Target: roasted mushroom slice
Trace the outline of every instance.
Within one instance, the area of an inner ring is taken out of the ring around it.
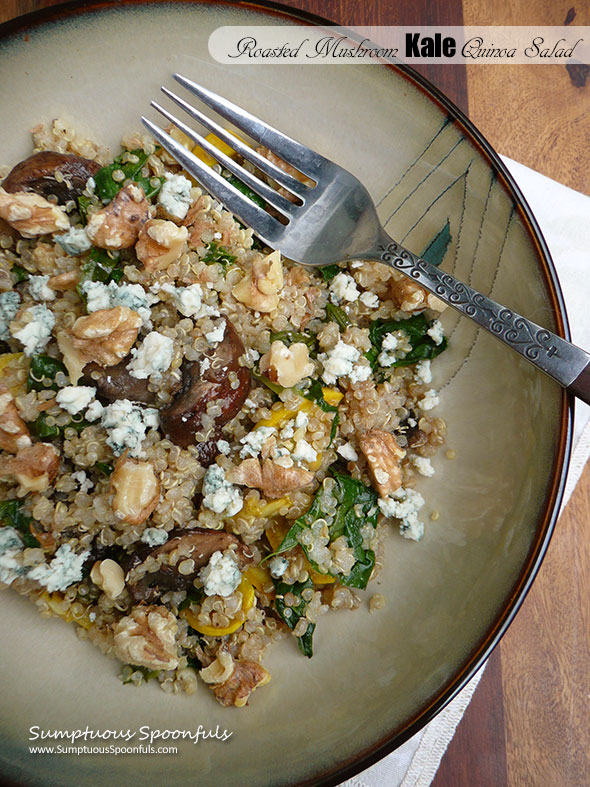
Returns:
[[[26,192],[34,192],[44,197],[55,195],[59,204],[64,204],[80,196],[86,187],[87,181],[100,169],[100,165],[93,161],[71,154],[67,154],[50,151],[43,151],[34,154],[16,165],[11,171],[1,185],[9,193]]]
[[[189,590],[193,586],[193,582],[199,572],[208,562],[214,552],[223,551],[235,544],[240,569],[252,560],[253,554],[237,537],[224,531],[217,531],[199,528],[188,530],[178,529],[171,531],[169,539],[165,544],[152,548],[144,544],[128,557],[126,581],[128,589],[135,600],[151,602],[167,591]],[[158,564],[156,570],[148,572],[147,558],[151,558],[150,564]]]
[[[128,356],[119,363],[113,366],[103,367],[93,362],[85,366],[83,373],[82,384],[96,387],[98,395],[110,402],[121,399],[125,399],[146,404],[154,404],[156,400],[156,393],[149,390],[148,385],[148,379],[140,379],[133,377],[127,369],[131,356]]]
[[[231,322],[226,319],[224,337],[217,347],[208,352],[201,362],[185,362],[182,367],[183,375],[182,387],[169,406],[160,411],[161,427],[163,433],[179,446],[186,447],[195,443],[195,435],[203,427],[203,418],[210,403],[218,406],[221,410],[214,418],[214,429],[218,429],[230,420],[238,413],[249,393],[251,382],[250,370],[239,365],[239,359],[245,351],[244,346]]]

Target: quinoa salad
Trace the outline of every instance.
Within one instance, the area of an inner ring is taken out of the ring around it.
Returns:
[[[431,458],[445,441],[445,425],[438,413],[430,363],[448,346],[438,316],[445,306],[408,278],[382,264],[359,261],[308,270],[268,248],[188,176],[150,137],[136,133],[125,137],[116,158],[61,119],[33,128],[33,154],[0,170],[0,585],[30,598],[43,617],[58,617],[73,624],[77,634],[120,661],[122,683],[158,682],[164,691],[193,693],[209,688],[221,705],[241,707],[271,676],[262,664],[265,649],[276,638],[308,657],[329,642],[313,640],[322,616],[366,606],[373,612],[389,601],[370,589],[383,564],[383,539],[392,528],[403,538],[419,541],[424,534],[425,500],[415,487],[420,477],[434,475]],[[234,185],[259,204],[261,199],[225,171]],[[444,238],[434,237],[429,249],[445,254]],[[300,178],[304,178],[261,147],[259,151]],[[194,153],[222,172],[203,150]],[[171,131],[188,148],[189,140]]]

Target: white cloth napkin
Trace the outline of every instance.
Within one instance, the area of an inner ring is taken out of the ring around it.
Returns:
[[[585,349],[590,349],[590,320],[588,316],[588,304],[590,300],[590,279],[587,262],[590,248],[590,198],[550,179],[510,159],[503,157],[504,162],[517,182],[537,219],[550,250],[559,276],[568,313],[573,342]],[[433,721],[394,752],[375,765],[343,783],[340,787],[426,787],[431,784],[444,754],[480,680],[485,664],[464,689]],[[590,406],[576,402],[573,450],[562,507],[567,503],[590,455]]]

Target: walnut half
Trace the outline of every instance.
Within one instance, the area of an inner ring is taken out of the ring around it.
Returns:
[[[129,184],[120,190],[111,202],[105,207],[93,214],[89,219],[86,229],[87,234],[93,245],[107,249],[120,249],[132,247],[137,240],[141,227],[149,217],[149,204],[146,199],[142,188],[134,184]]]
[[[294,467],[286,468],[276,464],[269,459],[265,459],[261,462],[256,458],[250,458],[241,462],[239,466],[232,469],[227,475],[227,479],[232,483],[260,489],[267,498],[274,499],[279,498],[288,492],[302,488],[310,484],[314,478],[313,473],[300,467]]]
[[[19,450],[15,457],[11,457],[0,462],[0,476],[13,476],[27,492],[44,492],[55,478],[59,469],[60,457],[58,450],[52,444],[42,443],[35,443]]]
[[[12,395],[4,386],[0,386],[0,448],[11,453],[17,453],[19,450],[31,445],[30,433],[26,423],[21,419],[13,399]]]
[[[151,514],[159,502],[160,496],[160,483],[154,471],[153,465],[149,462],[135,460],[129,457],[126,450],[117,460],[110,484],[113,495],[113,509],[118,518],[129,524],[135,525],[144,522]]]
[[[38,194],[21,192],[17,193],[8,193],[0,187],[0,218],[4,219],[8,224],[19,232],[24,238],[31,238],[70,228],[70,222],[64,210]]]
[[[277,308],[279,300],[279,295],[284,283],[280,252],[276,250],[265,257],[258,257],[254,259],[251,270],[233,287],[232,293],[236,299],[253,310],[266,313],[271,312]]]
[[[270,673],[257,662],[246,660],[235,660],[234,669],[230,677],[224,682],[214,687],[213,691],[218,701],[225,706],[243,707],[247,702],[251,694],[256,688],[266,685],[271,679]]]
[[[114,654],[124,663],[156,669],[172,670],[178,666],[179,660],[176,641],[177,621],[174,615],[164,606],[135,607],[130,615],[119,620],[114,629]]]
[[[113,366],[129,354],[131,348],[135,342],[142,323],[142,318],[136,311],[124,306],[118,306],[111,309],[103,309],[77,319],[72,328],[72,346],[88,361],[94,361],[103,366]]]
[[[381,497],[385,497],[398,489],[402,482],[400,460],[405,456],[405,452],[398,445],[392,434],[378,429],[373,429],[366,432],[359,437],[359,447],[366,457],[374,486]]]

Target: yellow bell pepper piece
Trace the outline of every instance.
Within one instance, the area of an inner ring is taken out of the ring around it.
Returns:
[[[0,355],[0,383],[7,372],[9,366],[13,369],[18,368],[27,369],[27,360],[24,353],[7,353]],[[24,381],[20,384],[10,388],[10,392],[14,398],[26,392],[26,384]]]
[[[323,387],[322,390],[323,396],[326,403],[333,406],[337,406],[342,399],[344,395],[340,390],[333,388]]]
[[[269,571],[262,565],[248,567],[244,573],[244,577],[253,585],[253,587],[262,592],[268,592],[269,587],[274,587]]]
[[[234,150],[226,143],[213,133],[210,133],[204,138],[223,153],[232,159],[236,155],[236,151]],[[209,166],[213,166],[218,162],[198,144],[192,150],[195,156]],[[244,141],[239,135],[232,131],[228,132],[240,140]]]
[[[266,419],[261,419],[254,427],[255,429],[262,426],[269,427],[275,427],[280,426],[285,422],[295,417],[300,412],[305,412],[310,410],[314,405],[314,403],[304,398],[299,405],[294,409],[289,409],[284,407],[271,411],[270,417]]]
[[[193,629],[204,635],[218,637],[227,635],[235,632],[244,624],[248,611],[254,606],[255,600],[254,587],[244,574],[237,590],[242,593],[242,608],[228,626],[224,627],[218,627],[201,624],[198,620],[197,616],[188,609],[183,610],[181,614]]]

